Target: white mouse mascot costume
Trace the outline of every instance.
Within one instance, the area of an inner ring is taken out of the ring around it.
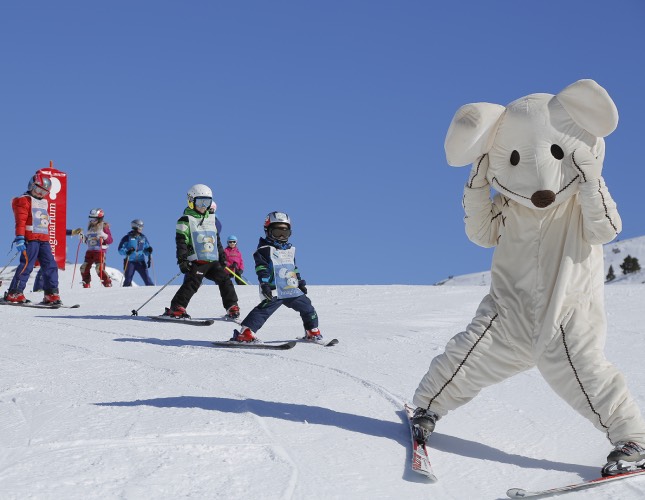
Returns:
[[[605,434],[615,447],[602,474],[609,475],[645,466],[645,422],[619,371],[606,360],[603,352],[606,329],[603,292],[604,283],[603,244],[612,241],[621,230],[621,217],[601,175],[604,156],[604,138],[616,128],[619,114],[609,94],[593,80],[580,80],[557,94],[531,94],[505,106],[487,103],[464,104],[455,114],[445,140],[446,159],[452,167],[474,163],[463,197],[466,231],[470,240],[483,247],[496,247],[491,268],[491,287],[466,330],[450,340],[444,353],[433,359],[414,396],[416,422],[431,432],[436,420],[474,398],[482,389],[535,366],[557,394]],[[491,201],[491,187],[497,192]]]

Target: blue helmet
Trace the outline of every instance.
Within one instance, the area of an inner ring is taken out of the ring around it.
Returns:
[[[232,241],[237,242],[238,239],[237,238],[235,235],[230,235],[227,240],[227,242],[231,242]]]

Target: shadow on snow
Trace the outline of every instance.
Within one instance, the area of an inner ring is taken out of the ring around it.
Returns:
[[[361,415],[352,414],[315,406],[250,399],[237,399],[213,397],[179,396],[174,397],[118,402],[94,403],[98,406],[127,407],[148,406],[160,408],[192,408],[238,414],[250,412],[259,417],[275,418],[295,422],[331,426],[366,435],[394,440],[402,446],[409,448],[409,432],[405,411],[396,412],[402,422],[392,422]],[[430,449],[470,458],[509,464],[528,469],[557,470],[579,474],[582,478],[589,479],[598,476],[598,468],[510,454],[491,446],[456,437],[438,433],[434,433],[429,443]],[[406,474],[406,478],[417,477]],[[176,341],[161,341],[162,342],[182,342]],[[193,340],[190,345],[196,345]]]

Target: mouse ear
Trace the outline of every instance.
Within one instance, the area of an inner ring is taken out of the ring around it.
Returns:
[[[605,89],[591,79],[584,79],[571,84],[555,96],[576,124],[596,137],[605,137],[614,131],[618,123],[618,111],[613,101]]]
[[[484,103],[471,103],[463,106],[457,111],[452,120],[445,139],[444,147],[448,164],[452,166],[464,166],[473,162],[479,157],[490,150],[497,130],[500,119],[506,108],[498,104]]]

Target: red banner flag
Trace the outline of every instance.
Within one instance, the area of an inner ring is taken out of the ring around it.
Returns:
[[[50,192],[47,198],[49,204],[48,209],[50,219],[49,232],[49,239],[58,269],[65,270],[66,254],[66,229],[67,181],[67,174],[52,167],[54,163],[50,161],[50,168],[40,169],[38,172],[50,178],[52,184]]]

